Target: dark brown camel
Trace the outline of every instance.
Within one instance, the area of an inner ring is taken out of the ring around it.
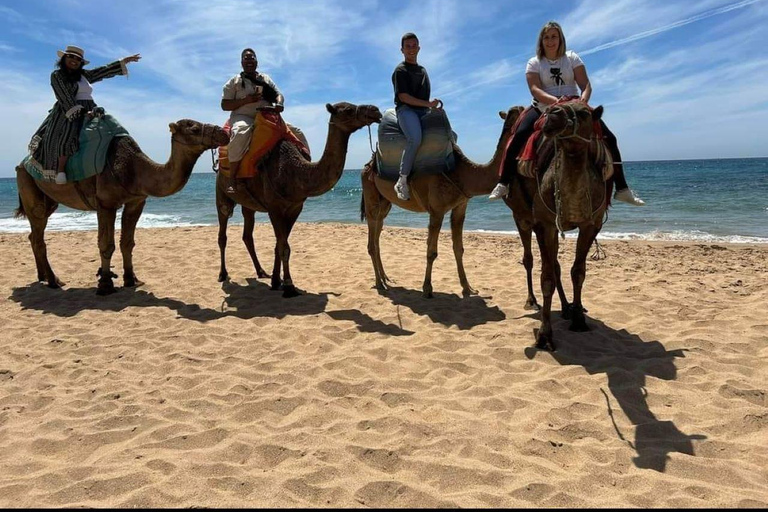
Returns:
[[[74,183],[63,185],[34,180],[21,165],[16,168],[20,204],[15,216],[26,216],[31,226],[30,240],[35,258],[38,281],[46,281],[49,287],[58,288],[64,285],[54,273],[48,261],[44,233],[50,215],[62,204],[74,209],[97,212],[98,224],[98,241],[101,258],[97,294],[106,295],[115,292],[110,264],[115,249],[114,228],[117,210],[123,205],[120,246],[124,268],[124,285],[131,288],[141,284],[133,270],[132,252],[134,245],[135,228],[148,196],[162,197],[174,194],[185,186],[200,155],[205,151],[227,143],[228,137],[221,127],[185,119],[169,125],[171,133],[171,156],[166,164],[158,164],[147,157],[131,137],[114,139],[110,147],[104,171],[96,176]]]
[[[431,276],[433,263],[437,257],[438,238],[445,214],[451,210],[451,228],[453,248],[463,295],[466,296],[477,293],[468,282],[463,264],[463,227],[468,202],[471,197],[490,193],[498,179],[498,169],[513,126],[522,109],[515,106],[505,113],[499,113],[506,120],[492,159],[487,164],[477,164],[469,160],[458,146],[454,145],[456,167],[454,172],[448,175],[415,175],[410,181],[411,198],[407,201],[400,200],[395,193],[392,182],[379,178],[375,172],[376,161],[372,158],[362,175],[362,189],[361,217],[368,223],[368,251],[373,263],[377,290],[386,290],[389,281],[382,264],[379,241],[384,221],[393,204],[413,212],[428,212],[430,216],[427,246],[427,264],[423,288],[423,296],[430,299],[433,295]]]
[[[590,145],[596,143],[593,123],[598,122],[603,112],[602,105],[593,110],[581,102],[574,102],[554,107],[548,111],[542,131],[545,136],[555,141],[555,154],[546,171],[533,180],[514,180],[529,185],[535,181],[535,187],[527,187],[533,194],[533,230],[536,234],[542,261],[541,284],[544,304],[541,313],[541,324],[537,337],[536,347],[555,351],[550,315],[553,295],[559,276],[557,257],[559,246],[558,234],[579,228],[575,257],[571,272],[573,291],[573,302],[570,307],[571,321],[570,330],[582,332],[589,330],[582,305],[582,292],[586,271],[586,259],[590,248],[602,226],[605,211],[608,206],[607,173],[602,169],[598,169],[590,155]]]
[[[289,268],[290,250],[288,238],[307,198],[321,195],[331,190],[342,176],[350,135],[361,128],[380,121],[382,116],[378,108],[372,105],[358,105],[343,102],[325,105],[331,116],[324,153],[318,162],[312,162],[303,157],[297,147],[282,140],[264,159],[256,176],[243,182],[234,195],[225,193],[229,181],[222,173],[218,174],[216,182],[216,198],[219,226],[218,241],[221,259],[219,281],[223,282],[229,278],[225,263],[225,253],[227,241],[226,229],[228,220],[233,214],[235,204],[241,204],[245,221],[243,239],[259,278],[268,276],[258,261],[253,240],[254,219],[256,211],[267,212],[276,237],[275,258],[271,282],[271,290],[283,289],[283,297],[290,298],[299,295],[292,281]],[[283,278],[281,283],[281,265],[283,270]]]

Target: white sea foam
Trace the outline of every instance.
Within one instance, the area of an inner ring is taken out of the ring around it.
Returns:
[[[55,212],[49,219],[46,231],[77,231],[98,230],[98,224],[96,212],[89,212],[69,211],[67,212]],[[136,227],[143,228],[170,227],[204,225],[183,221],[178,216],[143,213]],[[0,232],[11,233],[26,233],[30,232],[29,222],[25,218],[18,219],[9,218],[0,220]],[[118,212],[115,224],[116,229],[120,228],[121,212]]]
[[[706,243],[733,243],[756,244],[768,243],[768,238],[736,235],[715,235],[700,231],[695,230],[693,231],[675,231],[669,232],[655,231],[644,233],[601,232],[598,236],[598,240],[634,240],[657,241],[692,241]],[[514,230],[506,231],[482,230],[475,230],[475,232],[511,235],[517,236],[518,232]],[[576,239],[579,233],[576,230],[566,233],[566,238],[571,239]]]

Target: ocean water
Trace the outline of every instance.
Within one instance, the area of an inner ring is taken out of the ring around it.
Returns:
[[[642,208],[615,201],[599,238],[748,243],[768,243],[768,158],[630,162],[624,164],[629,185],[647,204]],[[138,227],[159,227],[217,225],[214,188],[215,177],[214,173],[194,173],[182,191],[168,198],[149,198]],[[360,170],[346,170],[334,189],[319,197],[308,199],[298,222],[333,222],[361,224],[359,211],[361,192]],[[465,226],[465,231],[516,233],[510,210],[501,202],[490,202],[484,195],[470,200]],[[0,182],[0,232],[30,232],[26,219],[13,219],[13,210],[19,205],[15,178],[2,178]],[[50,219],[47,230],[94,230],[98,227],[95,213],[77,211],[61,206]],[[407,227],[427,228],[428,215],[408,212],[394,206],[384,225]],[[238,209],[229,224],[242,224],[242,217]],[[268,223],[266,214],[257,213],[257,222]],[[449,229],[449,214],[443,229]]]

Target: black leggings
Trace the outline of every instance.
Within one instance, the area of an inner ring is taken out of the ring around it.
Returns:
[[[520,152],[534,131],[534,125],[541,115],[540,111],[535,108],[531,108],[524,113],[524,117],[518,126],[513,136],[513,140],[508,147],[504,161],[504,165],[499,183],[509,186],[517,171],[517,157]],[[600,123],[605,141],[608,148],[614,161],[614,179],[616,190],[621,190],[628,187],[623,170],[622,158],[620,153],[615,135],[612,133],[601,119]]]

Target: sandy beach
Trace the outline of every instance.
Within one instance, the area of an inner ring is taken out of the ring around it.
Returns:
[[[426,248],[426,230],[384,227],[381,253],[395,288],[380,294],[375,288],[365,225],[298,224],[291,235],[291,273],[303,296],[286,300],[256,276],[236,226],[230,226],[227,259],[231,282],[218,283],[217,227],[139,229],[134,256],[136,275],[146,284],[105,297],[95,295],[99,259],[95,231],[47,233],[50,263],[67,286],[55,291],[35,282],[35,264],[26,234],[0,234],[0,507],[768,507],[768,245],[743,245],[604,241],[607,259],[588,262],[584,300],[591,332],[575,334],[553,309],[557,353],[533,350],[538,314],[523,309],[526,292],[521,243],[513,236],[465,233],[465,262],[470,282],[480,295],[462,298],[448,232],[443,231],[433,275],[435,299],[421,298]],[[271,271],[274,241],[270,225],[258,224],[255,237],[260,260]],[[576,243],[570,238],[562,244],[560,261],[567,277]],[[122,276],[122,260],[118,247],[112,269]],[[535,292],[541,301],[536,247]]]

